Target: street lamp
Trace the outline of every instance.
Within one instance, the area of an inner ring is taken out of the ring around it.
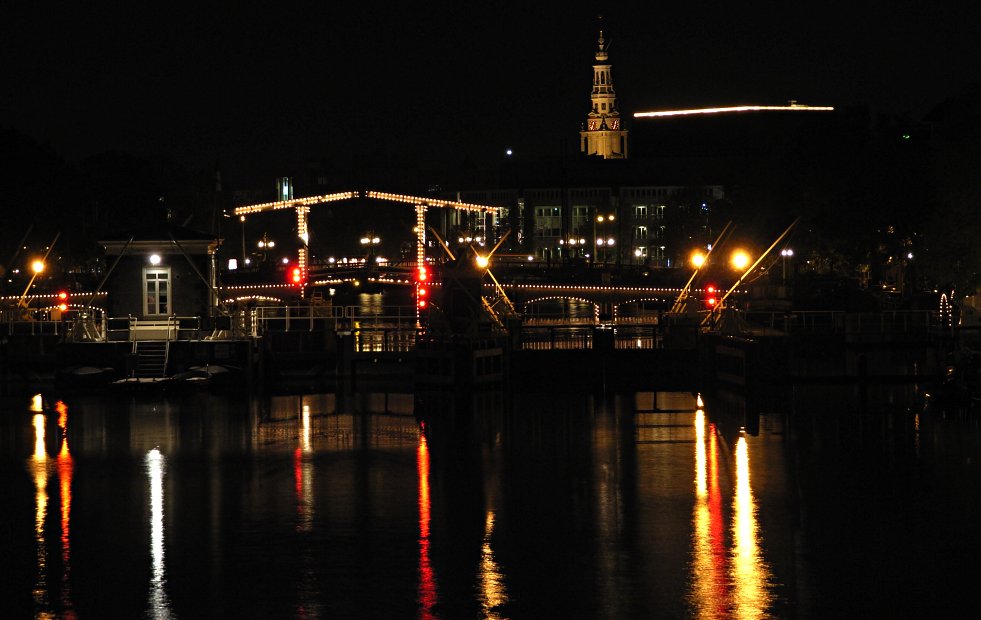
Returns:
[[[606,238],[601,237],[603,230],[602,225],[606,222],[614,222],[616,218],[615,213],[597,214],[593,222],[593,233],[594,243],[593,254],[599,259],[598,246],[614,246],[614,240],[612,237]],[[608,256],[608,252],[604,249],[603,256],[603,262],[606,263]]]
[[[787,268],[787,259],[793,256],[794,252],[791,248],[783,248],[780,253],[782,258],[782,279],[784,284],[786,283],[787,275],[786,266]]]
[[[750,262],[750,258],[748,254],[741,250],[736,250],[732,255],[730,260],[733,267],[741,272],[746,269]]]
[[[241,229],[242,251],[243,264],[245,263],[247,258],[246,251],[246,245],[245,236],[246,238],[245,229],[245,215],[240,215]]]

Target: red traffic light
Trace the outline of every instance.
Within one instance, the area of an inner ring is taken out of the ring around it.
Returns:
[[[716,305],[717,301],[715,297],[713,296],[714,297],[709,297],[705,300],[707,305],[710,307],[714,307]]]
[[[59,302],[57,306],[59,310],[63,312],[67,310],[68,306],[68,300],[69,296],[66,291],[60,291],[57,295]]]
[[[288,269],[287,274],[287,279],[290,284],[297,285],[301,285],[305,283],[306,279],[306,271],[296,264]]]

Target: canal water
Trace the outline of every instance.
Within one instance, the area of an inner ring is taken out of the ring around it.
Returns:
[[[973,612],[981,544],[981,431],[975,418],[923,413],[910,389],[884,389],[860,400],[850,387],[789,392],[781,405],[750,424],[731,403],[704,402],[689,393],[581,394],[572,389],[538,394],[481,393],[468,398],[433,394],[327,394],[231,398],[217,395],[80,397],[6,396],[0,404],[0,598],[3,617],[128,618],[697,618],[960,617]]]

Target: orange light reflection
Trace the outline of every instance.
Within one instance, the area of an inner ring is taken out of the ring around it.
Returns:
[[[48,609],[47,555],[44,537],[45,522],[47,514],[48,495],[47,490],[48,467],[45,446],[45,416],[41,413],[36,413],[33,417],[33,424],[35,431],[35,448],[31,460],[28,465],[34,476],[36,491],[35,533],[37,557],[37,574],[33,591],[33,598],[38,609]],[[38,395],[34,401],[40,400]]]
[[[750,483],[750,472],[748,448],[745,436],[741,436],[737,441],[736,452],[736,491],[733,503],[733,534],[734,538],[732,576],[735,586],[734,612],[737,618],[760,618],[765,617],[772,598],[768,585],[770,575],[759,548],[756,506]]]

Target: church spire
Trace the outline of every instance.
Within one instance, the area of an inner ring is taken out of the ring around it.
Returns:
[[[608,46],[604,38],[603,30],[601,28],[599,31],[598,45],[598,49],[595,55],[597,62],[605,62],[608,58],[608,54],[607,50]]]
[[[593,82],[591,94],[591,109],[587,116],[585,127],[580,133],[581,141],[581,152],[588,155],[597,155],[607,159],[623,159],[627,157],[627,132],[622,129],[615,93],[613,88],[611,66],[608,62],[610,42],[605,37],[601,22],[599,30],[598,45],[595,55],[596,63],[593,67]]]

